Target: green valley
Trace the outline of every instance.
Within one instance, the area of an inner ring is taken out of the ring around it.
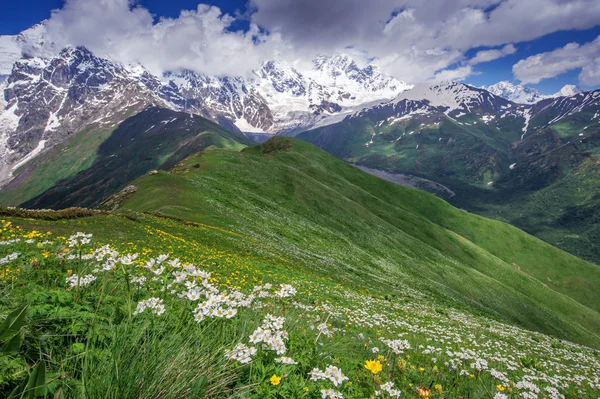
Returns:
[[[459,210],[431,194],[396,185],[363,172],[302,141],[277,136],[263,144],[235,151],[212,147],[175,164],[171,169],[145,175],[129,183],[137,189],[117,195],[87,217],[83,211],[24,211],[4,209],[2,257],[17,257],[5,262],[3,284],[14,286],[0,297],[4,308],[17,308],[22,301],[31,304],[20,357],[10,363],[14,374],[0,386],[7,389],[22,380],[27,365],[38,365],[35,353],[53,352],[47,389],[74,397],[119,397],[145,396],[160,397],[319,397],[333,387],[349,398],[363,398],[381,387],[401,390],[404,397],[491,397],[502,390],[516,396],[529,390],[525,376],[537,376],[536,383],[548,392],[557,389],[570,398],[597,392],[595,379],[600,345],[600,313],[598,291],[600,269],[511,226]],[[262,327],[283,338],[286,358],[275,358],[267,344],[250,349],[262,320]],[[221,315],[208,304],[220,289],[225,298],[236,298]],[[543,375],[559,375],[569,388],[560,388]],[[351,381],[332,384],[334,374],[342,371]],[[195,312],[194,281],[203,286]],[[284,317],[285,324],[271,324],[268,314]],[[574,381],[583,372],[585,382],[578,388]],[[84,286],[79,289],[72,275],[81,276]],[[572,352],[578,357],[577,364],[567,360]],[[94,234],[92,238],[74,234],[78,231]],[[139,386],[126,383],[135,378]],[[177,369],[166,366],[176,361]]]

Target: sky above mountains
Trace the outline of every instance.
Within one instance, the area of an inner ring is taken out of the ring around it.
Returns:
[[[600,87],[600,0],[373,0],[291,0],[209,1],[205,4],[190,0],[173,1],[151,0],[31,0],[4,4],[0,19],[0,34],[15,34],[47,18],[47,42],[59,47],[67,45],[84,45],[99,55],[125,62],[139,61],[155,73],[184,68],[215,75],[245,75],[266,59],[281,59],[303,68],[318,54],[348,53],[360,63],[372,62],[385,72],[410,83],[431,80],[459,80],[476,85],[488,85],[504,80],[530,85],[545,93],[553,93],[567,83],[590,89]]]

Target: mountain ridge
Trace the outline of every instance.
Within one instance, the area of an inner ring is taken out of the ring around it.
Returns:
[[[512,83],[506,80],[487,86],[480,87],[496,95],[516,103],[523,104],[534,104],[542,100],[550,98],[573,96],[582,92],[580,88],[575,85],[564,85],[558,92],[547,95],[541,93],[537,89]]]

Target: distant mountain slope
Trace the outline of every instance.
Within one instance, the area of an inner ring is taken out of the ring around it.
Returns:
[[[594,243],[599,238],[595,216],[586,218],[581,215],[595,215],[599,208],[595,205],[598,189],[597,166],[600,161],[600,91],[587,92],[568,97],[548,98],[531,105],[518,105],[483,90],[457,83],[418,85],[413,89],[403,92],[393,101],[360,111],[335,124],[300,133],[297,137],[313,143],[346,161],[392,173],[410,174],[436,181],[456,193],[449,201],[460,207],[509,222],[558,246],[600,264],[600,252]],[[568,223],[569,215],[580,215],[578,223]]]
[[[600,269],[503,223],[486,219],[460,210],[428,193],[402,187],[367,174],[340,161],[311,145],[291,138],[277,137],[261,145],[238,152],[215,150],[190,157],[169,171],[143,177],[133,182],[138,190],[121,201],[119,211],[159,212],[170,217],[222,227],[259,240],[267,251],[278,249],[293,253],[315,268],[360,277],[382,279],[391,284],[395,281],[415,288],[444,301],[457,301],[467,306],[530,328],[583,342],[600,342],[600,299],[596,288],[600,282]]]
[[[125,186],[132,180],[154,169],[168,168],[190,155],[206,149],[211,146],[225,148],[240,149],[253,142],[249,139],[231,132],[201,117],[159,108],[152,107],[124,121],[114,131],[99,147],[93,164],[72,177],[62,181],[40,195],[24,203],[28,208],[49,208],[58,209],[76,205],[89,207],[96,206],[108,197]]]

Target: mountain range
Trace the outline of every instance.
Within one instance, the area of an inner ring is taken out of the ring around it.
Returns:
[[[151,105],[202,115],[234,131],[255,134],[293,133],[326,123],[365,104],[389,99],[411,86],[396,79],[382,75],[375,66],[358,67],[348,56],[320,57],[314,60],[310,69],[303,74],[290,65],[272,61],[264,63],[250,78],[232,77],[212,77],[189,71],[165,74],[159,78],[153,75],[140,65],[121,65],[96,56],[84,48],[67,48],[51,59],[25,57],[15,62],[11,72],[1,84],[4,94],[1,105],[3,111],[0,115],[0,183],[11,179],[14,170],[36,156],[46,148],[65,142],[75,133],[84,129],[102,129],[114,127],[117,123]]]
[[[582,93],[576,86],[566,86],[551,97],[506,81],[487,87],[479,88],[456,82],[432,82],[412,85],[381,73],[375,65],[360,66],[347,55],[319,56],[305,69],[277,61],[266,61],[248,77],[217,77],[186,70],[155,75],[138,62],[124,65],[79,46],[55,50],[45,44],[43,23],[18,35],[0,37],[0,85],[4,95],[0,97],[0,204],[58,208],[71,205],[95,206],[132,180],[151,170],[166,168],[190,154],[189,147],[199,151],[212,145],[225,148],[248,145],[248,137],[261,142],[275,134],[294,135],[311,142],[342,159],[378,174],[406,175],[461,208],[506,221],[589,260],[600,262],[599,250],[591,244],[600,234],[594,222],[600,212],[596,192],[600,111],[600,91]],[[117,154],[128,154],[133,162],[113,162]],[[153,154],[145,160],[134,155],[143,148]],[[194,115],[217,123],[199,122]],[[123,172],[123,178],[104,178]],[[574,214],[581,223],[572,223]],[[84,198],[94,190],[93,198]],[[160,141],[174,139],[166,145]]]

